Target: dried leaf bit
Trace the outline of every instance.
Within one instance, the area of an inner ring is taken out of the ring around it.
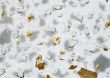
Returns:
[[[60,55],[64,55],[66,53],[62,50],[60,50]]]
[[[39,70],[41,70],[45,68],[45,63],[39,63],[37,66]]]
[[[84,68],[80,68],[82,69],[78,71],[78,73],[80,76],[80,78],[97,78],[97,73],[92,71],[90,71]]]
[[[28,22],[32,21],[34,18],[34,16],[32,15],[30,16],[28,16]]]
[[[47,73],[46,78],[50,78],[52,77],[48,74]]]
[[[44,69],[46,64],[45,63],[43,59],[42,61],[42,56],[40,54],[36,59],[36,67],[40,70]]]
[[[58,36],[54,36],[53,39],[53,44],[56,45],[60,44],[61,38]]]
[[[74,69],[78,66],[75,65],[70,65],[69,69]]]
[[[29,38],[32,38],[33,33],[31,32],[27,32],[26,36]]]
[[[110,27],[110,19],[106,21],[105,26],[106,28]]]

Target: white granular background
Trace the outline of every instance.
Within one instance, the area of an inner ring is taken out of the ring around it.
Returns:
[[[100,63],[100,66],[97,72],[97,78],[110,78],[110,28],[105,26],[106,21],[110,19],[110,0],[0,0],[0,78],[47,78],[46,75],[50,75],[51,78],[81,78],[77,72],[82,68],[84,68],[91,71],[96,72],[96,65]],[[40,55],[41,55],[44,62],[45,62],[45,66],[44,69],[39,69],[36,65],[36,58]],[[59,43],[55,45],[53,40],[55,37],[59,37],[60,41]],[[75,65],[78,67],[70,71],[69,66],[71,65]],[[63,53],[65,54],[60,54],[61,51],[65,52]]]

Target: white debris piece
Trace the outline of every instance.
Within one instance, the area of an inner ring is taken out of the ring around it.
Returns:
[[[0,68],[0,76],[4,74],[6,72],[4,68]]]

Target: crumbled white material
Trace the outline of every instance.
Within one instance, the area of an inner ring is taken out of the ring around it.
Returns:
[[[4,74],[6,72],[4,68],[0,68],[0,76]]]
[[[110,58],[110,27],[106,28],[105,26],[105,22],[110,18],[110,1],[104,0],[0,0],[0,78],[46,78],[47,74],[51,76],[51,78],[80,78],[80,77],[77,73],[77,72],[81,67],[86,68],[90,70],[95,71],[95,64],[97,64],[93,61],[100,62],[101,64],[103,69],[101,71],[99,70],[97,78],[110,78],[110,66],[110,62],[109,64]],[[36,59],[38,55],[42,55],[42,59],[43,59],[45,64],[46,64],[44,69],[40,70],[38,68],[36,65]],[[10,30],[11,35],[10,36],[11,40],[9,43],[5,43],[6,41],[4,40],[9,40],[9,35],[8,37],[4,31],[6,30]],[[73,70],[68,69],[70,65],[77,65],[77,68]],[[59,41],[58,45],[54,44],[54,36],[58,36],[60,38],[56,38],[56,42]],[[108,62],[107,64],[103,64],[105,63],[103,61]],[[102,61],[100,61],[100,58],[102,58]],[[30,33],[26,34],[28,33],[26,32],[32,32]],[[100,57],[99,59],[97,58]]]

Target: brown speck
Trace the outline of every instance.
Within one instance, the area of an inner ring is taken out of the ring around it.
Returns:
[[[78,66],[74,65],[71,65],[70,64],[69,69],[74,69]]]
[[[52,77],[48,74],[47,73],[46,78],[50,78]]]
[[[40,63],[35,67],[38,67],[39,70],[41,70],[45,68],[45,63]]]
[[[34,16],[32,15],[30,16],[28,16],[28,22],[32,21],[34,18]]]
[[[43,59],[42,61],[42,56],[40,54],[36,59],[36,67],[40,70],[44,69],[46,64],[45,63]]]
[[[32,38],[32,34],[33,36],[32,32],[27,32],[26,36],[29,38]]]
[[[110,19],[106,21],[105,26],[107,28],[109,28],[110,26]]]
[[[108,48],[106,47],[103,48],[104,51],[108,51]]]
[[[80,68],[82,69],[78,71],[78,73],[80,77],[81,78],[97,78],[97,73],[86,69],[84,68]]]
[[[60,50],[60,55],[64,55],[66,53],[62,50]]]

